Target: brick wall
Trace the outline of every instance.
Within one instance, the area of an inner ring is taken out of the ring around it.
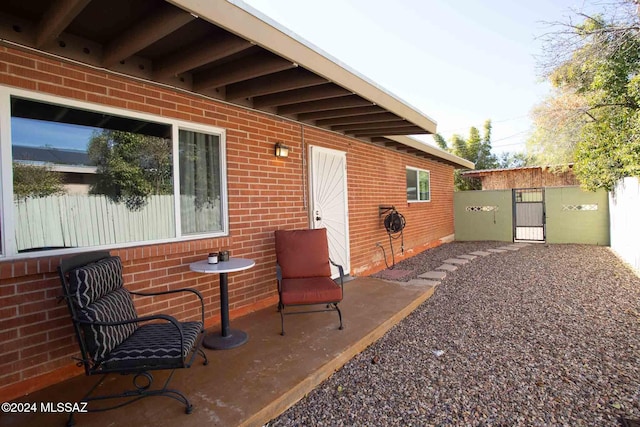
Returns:
[[[384,268],[382,253],[374,244],[379,241],[388,247],[387,236],[378,215],[378,205],[394,204],[407,219],[405,238],[406,255],[422,250],[453,233],[453,183],[452,168],[443,164],[390,150],[283,119],[130,79],[113,74],[0,46],[0,85],[19,88],[68,98],[216,126],[227,130],[227,163],[230,233],[229,237],[135,247],[111,251],[123,259],[126,285],[135,290],[161,290],[189,287],[197,288],[205,297],[207,326],[213,326],[219,319],[218,279],[216,275],[204,275],[190,272],[187,264],[203,258],[210,250],[229,248],[233,255],[251,258],[257,262],[255,268],[229,276],[231,318],[274,304],[277,299],[274,262],[273,231],[280,228],[303,228],[308,226],[303,153],[311,144],[346,151],[350,218],[351,274],[364,274]],[[82,372],[70,359],[79,353],[65,304],[55,301],[61,289],[55,270],[62,257],[43,257],[34,259],[0,262],[0,401],[11,399]],[[431,170],[432,202],[407,204],[405,192],[405,166]],[[162,297],[136,303],[141,315],[158,309],[182,318],[195,315],[196,309],[183,298]],[[288,159],[275,159],[272,149],[277,141],[292,148]]]

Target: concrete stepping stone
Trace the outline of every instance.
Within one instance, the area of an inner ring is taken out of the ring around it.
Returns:
[[[440,266],[435,269],[437,270],[454,271],[458,269],[458,267],[454,265],[448,264],[444,264]]]
[[[470,263],[469,262],[469,260],[465,259],[454,258],[450,258],[443,261],[444,263],[449,264],[461,265]]]
[[[532,245],[529,243],[515,243],[511,245],[508,246],[518,247],[523,248],[521,247],[526,247]]]
[[[487,251],[494,253],[502,253],[507,252],[507,250],[501,249],[488,249]]]
[[[469,260],[473,260],[477,258],[478,257],[474,255],[464,254],[466,255],[461,255],[457,256],[457,258]]]
[[[446,276],[446,271],[430,271],[419,275],[418,277],[424,279],[441,280],[445,278]]]
[[[507,246],[503,246],[498,248],[499,249],[509,251],[517,251],[521,248],[519,247]]]
[[[433,287],[437,286],[441,283],[437,281],[426,280],[422,279],[411,279],[411,280],[407,282],[403,282],[408,285],[412,285],[425,286]]]
[[[475,251],[470,253],[473,255],[475,255],[484,257],[492,254],[490,253],[492,252],[480,251]]]

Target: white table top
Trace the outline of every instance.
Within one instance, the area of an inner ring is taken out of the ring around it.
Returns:
[[[238,258],[232,258],[227,261],[222,261],[216,264],[209,264],[207,260],[198,261],[190,264],[190,270],[201,273],[226,273],[245,270],[255,266],[255,261],[250,259]]]

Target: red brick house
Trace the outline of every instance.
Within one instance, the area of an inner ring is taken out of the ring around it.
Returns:
[[[230,277],[231,317],[276,304],[274,230],[314,227],[331,228],[331,253],[353,277],[382,269],[384,265],[377,242],[385,242],[386,233],[377,211],[380,205],[394,205],[406,218],[405,257],[453,237],[453,169],[474,166],[469,162],[405,136],[435,133],[435,122],[239,2],[183,0],[4,0],[0,5],[0,240],[0,400],[5,401],[81,373],[71,358],[78,353],[66,307],[55,302],[61,291],[55,268],[64,256],[103,248],[123,258],[126,282],[133,290],[196,287],[205,296],[209,327],[219,319],[217,278],[190,272],[188,264],[219,248],[256,261],[255,267]],[[84,151],[102,160],[103,186],[92,186],[91,194],[66,194],[17,200],[14,189],[13,145]],[[139,308],[141,314],[160,308],[177,316],[194,310],[178,298],[164,298]],[[288,157],[275,157],[276,143],[288,147]],[[137,147],[133,160],[125,145]]]

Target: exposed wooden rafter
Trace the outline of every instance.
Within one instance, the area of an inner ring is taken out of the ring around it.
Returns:
[[[47,11],[43,14],[36,31],[35,46],[38,48],[42,48],[53,42],[65,29],[69,24],[85,7],[92,0],[56,0],[51,2]]]
[[[408,127],[411,124],[405,120],[400,120],[392,122],[370,123],[351,124],[339,125],[331,126],[332,130],[349,132],[350,131],[367,130],[385,128],[387,129],[392,128]]]
[[[416,126],[409,126],[402,128],[383,129],[371,130],[361,130],[357,131],[345,132],[356,137],[368,137],[390,135],[404,135],[423,134],[428,132]]]
[[[351,95],[352,92],[330,83],[316,86],[286,91],[258,97],[253,99],[253,106],[256,108],[261,108],[286,105],[296,103],[326,99]]]
[[[370,114],[383,113],[387,112],[383,108],[376,106],[366,106],[364,107],[357,107],[342,109],[337,109],[307,113],[298,114],[297,119],[303,121],[307,121],[343,117],[349,115],[353,116]]]
[[[356,95],[351,95],[346,97],[333,98],[286,105],[278,108],[277,110],[278,114],[285,115],[304,113],[329,110],[340,108],[345,108],[367,106],[371,106],[372,103]]]
[[[193,84],[194,91],[202,91],[212,88],[216,88],[230,84],[252,79],[296,67],[298,65],[268,52],[262,52],[249,56],[198,73],[194,75]]]
[[[212,40],[208,39],[203,40],[198,44],[187,49],[175,52],[155,62],[154,67],[154,77],[159,79],[177,75],[194,69],[232,55],[252,47],[253,43],[229,33],[224,33]]]
[[[102,62],[104,67],[108,68],[129,57],[195,19],[195,16],[183,10],[167,4],[150,16],[135,25],[107,44],[104,50]]]
[[[226,100],[235,100],[265,95],[322,84],[327,83],[326,79],[312,73],[302,68],[298,68],[263,77],[259,77],[250,81],[229,85],[226,89]]]
[[[396,121],[400,118],[392,113],[385,112],[387,113],[373,114],[369,114],[358,116],[349,116],[318,120],[316,121],[316,125],[321,126],[330,126],[344,124],[369,123],[374,122],[391,122]]]

